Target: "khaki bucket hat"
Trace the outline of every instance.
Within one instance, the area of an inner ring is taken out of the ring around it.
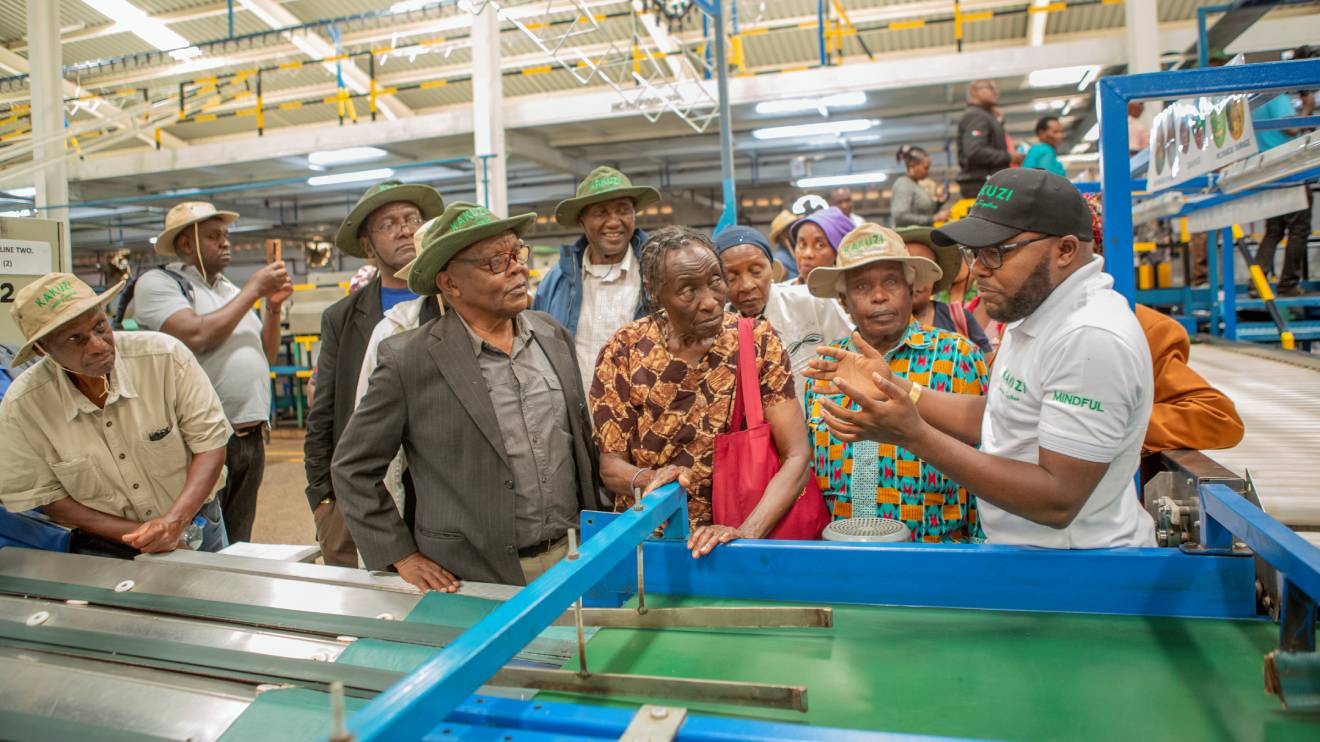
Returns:
[[[220,218],[227,226],[237,220],[240,215],[235,212],[217,210],[215,206],[208,202],[184,202],[174,206],[166,213],[165,228],[158,236],[154,248],[157,254],[170,257],[177,256],[174,246],[175,237],[184,229],[214,218]]]
[[[36,344],[46,336],[64,324],[75,319],[92,308],[105,305],[117,296],[126,285],[126,281],[122,281],[101,294],[97,294],[83,281],[71,273],[51,273],[20,289],[16,294],[11,312],[12,318],[23,334],[25,341],[12,361],[15,366],[24,363],[34,355]]]
[[[660,194],[656,189],[649,186],[634,186],[628,177],[616,169],[602,166],[595,169],[579,184],[575,197],[562,201],[556,206],[554,214],[557,223],[565,227],[576,228],[581,210],[590,205],[623,197],[631,198],[638,210],[660,200]]]
[[[914,285],[938,281],[942,275],[940,267],[928,258],[911,256],[902,238],[893,230],[871,223],[864,223],[845,235],[838,246],[835,266],[815,268],[807,278],[809,293],[819,298],[836,298],[844,291],[843,278],[848,270],[880,262],[898,262],[915,270]]]
[[[335,247],[347,254],[359,258],[366,258],[359,240],[359,229],[371,213],[382,206],[396,202],[412,203],[421,211],[423,220],[430,220],[439,216],[444,210],[444,202],[437,190],[424,184],[406,184],[398,180],[387,180],[372,186],[363,194],[339,227],[334,238]]]
[[[768,236],[772,244],[778,244],[781,240],[787,230],[801,217],[786,209],[784,209],[772,220]]]
[[[510,230],[520,237],[535,223],[536,214],[532,212],[501,219],[484,206],[468,202],[453,202],[446,207],[441,215],[418,230],[423,236],[408,276],[409,288],[418,295],[433,295],[439,292],[435,282],[436,276],[455,255],[479,241]]]

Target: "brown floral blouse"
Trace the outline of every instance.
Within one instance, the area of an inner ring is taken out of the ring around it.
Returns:
[[[665,318],[652,316],[630,323],[616,332],[600,352],[589,397],[599,452],[620,454],[639,467],[658,468],[667,465],[689,467],[697,478],[688,501],[690,526],[711,524],[711,474],[716,434],[726,433],[733,406],[738,345],[737,314],[725,313],[723,332],[695,366],[669,352],[665,338]],[[753,330],[763,409],[768,409],[784,401],[796,401],[788,352],[767,322],[760,319]],[[631,506],[635,499],[630,495],[616,495],[615,508],[620,511]]]

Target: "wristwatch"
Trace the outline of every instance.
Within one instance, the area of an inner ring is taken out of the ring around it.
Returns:
[[[910,382],[910,388],[908,394],[908,396],[913,405],[916,405],[924,388],[921,385],[915,382]]]

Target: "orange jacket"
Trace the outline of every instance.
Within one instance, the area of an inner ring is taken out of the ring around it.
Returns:
[[[1135,313],[1150,346],[1155,384],[1153,409],[1143,445],[1143,454],[1175,449],[1207,450],[1228,448],[1236,445],[1243,437],[1244,427],[1232,401],[1187,365],[1190,345],[1188,335],[1181,325],[1170,317],[1143,305],[1136,305]]]

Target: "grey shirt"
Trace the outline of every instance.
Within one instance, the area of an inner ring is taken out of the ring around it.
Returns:
[[[271,395],[270,368],[262,342],[263,322],[254,310],[245,313],[228,338],[216,348],[196,357],[219,395],[227,420],[234,426],[267,421],[270,415]],[[143,329],[159,331],[167,320],[179,311],[191,308],[197,315],[206,315],[217,311],[238,297],[241,289],[222,275],[209,285],[197,269],[179,262],[171,262],[167,268],[186,277],[193,286],[193,300],[191,304],[177,282],[159,270],[145,271],[138,280],[133,301],[134,317]]]
[[[933,217],[940,205],[916,182],[906,174],[898,178],[893,185],[891,197],[891,217],[895,228],[933,225]]]
[[[472,342],[472,348],[489,392],[514,477],[515,507],[515,535],[519,549],[559,538],[576,525],[578,484],[565,397],[559,379],[529,324],[521,316],[515,317],[512,356],[484,342],[463,320]]]

